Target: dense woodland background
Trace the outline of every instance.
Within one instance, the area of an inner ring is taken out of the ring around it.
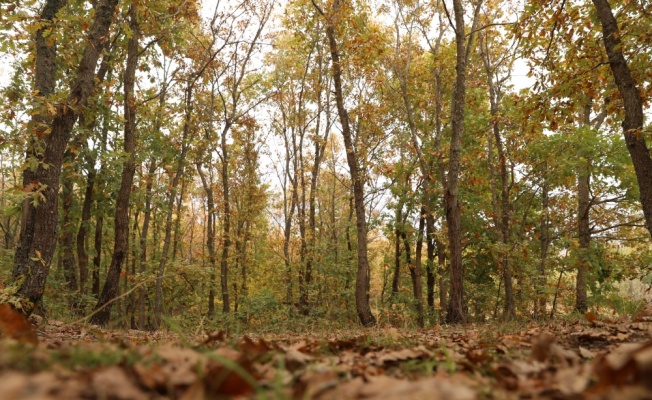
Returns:
[[[0,125],[0,299],[23,310],[69,320],[88,316],[96,324],[139,329],[227,326],[244,330],[383,323],[401,327],[520,318],[547,319],[575,311],[608,314],[635,313],[650,295],[652,253],[643,204],[652,206],[649,153],[650,128],[642,122],[652,94],[652,4],[643,0],[570,0],[536,1],[484,0],[291,1],[253,0],[199,3],[195,0],[30,0],[0,5],[1,104]]]

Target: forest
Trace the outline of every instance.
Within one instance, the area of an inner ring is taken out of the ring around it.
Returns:
[[[384,398],[383,383],[361,374],[368,389],[330,394],[302,369],[323,355],[309,334],[330,338],[330,348],[374,355],[380,375],[395,376],[387,366],[435,359],[435,370],[479,369],[514,344],[502,339],[521,334],[535,362],[553,362],[559,376],[570,371],[587,377],[583,383],[558,391],[574,394],[615,384],[595,371],[628,374],[596,354],[629,340],[649,337],[652,319],[652,159],[646,143],[652,139],[649,117],[652,91],[652,4],[644,0],[219,0],[5,0],[0,6],[0,334],[33,343],[71,334],[110,343],[113,334],[141,342],[171,336],[196,339],[199,347],[232,341],[237,355],[202,359],[208,374],[226,374],[222,386],[201,381],[203,396],[261,394],[259,359],[279,351],[291,376],[292,398]],[[142,387],[180,399],[181,389],[162,389],[151,368],[127,362],[130,356],[114,351],[124,361],[107,375],[117,380],[126,362],[140,377],[133,392],[113,393],[107,398],[135,398]],[[638,372],[617,382],[631,384],[652,370],[652,345],[625,352]],[[513,375],[494,375],[504,390],[520,390],[533,373],[504,367]],[[242,334],[300,335],[281,345],[271,339],[234,338]],[[467,345],[459,358],[439,355],[443,343],[460,346],[459,334]],[[422,381],[396,396],[417,396],[428,386]],[[328,337],[328,333],[355,332],[357,340]],[[17,360],[0,356],[0,374]],[[442,331],[438,344],[423,347],[432,333]],[[456,398],[475,398],[476,382]],[[390,343],[403,343],[401,356],[389,351]],[[556,347],[555,336],[575,338]],[[31,353],[32,359],[64,357]],[[159,358],[174,357],[160,348]],[[278,387],[271,397],[288,394]]]

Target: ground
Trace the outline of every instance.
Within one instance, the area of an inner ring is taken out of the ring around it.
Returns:
[[[0,399],[207,399],[230,398],[279,399],[507,399],[652,399],[652,319],[648,316],[610,321],[600,320],[591,314],[576,320],[547,323],[471,324],[464,326],[438,327],[417,331],[383,327],[322,333],[295,333],[268,335],[234,335],[219,331],[186,337],[175,333],[106,330],[86,325],[64,324],[58,321],[40,321],[35,331],[8,316],[0,308],[0,329],[4,336],[0,341]]]

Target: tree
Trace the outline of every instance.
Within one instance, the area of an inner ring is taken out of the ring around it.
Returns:
[[[646,143],[645,137],[642,133],[644,120],[643,105],[641,95],[623,52],[622,36],[608,0],[592,0],[602,27],[603,41],[614,80],[622,97],[625,116],[622,125],[625,141],[635,170],[640,192],[642,206],[647,229],[652,236],[652,159]]]
[[[466,81],[467,67],[475,33],[475,22],[482,4],[481,0],[475,5],[475,14],[473,26],[467,40],[467,36],[465,32],[464,9],[461,0],[454,0],[455,37],[457,55],[456,64],[456,80],[451,107],[451,117],[452,133],[450,147],[450,154],[444,199],[444,205],[448,230],[451,282],[450,295],[446,318],[447,323],[466,323],[466,318],[463,283],[464,279],[464,270],[462,262],[462,238],[461,215],[459,200],[459,181],[461,161],[462,137],[464,130],[464,118],[466,91]]]
[[[103,289],[96,306],[96,312],[88,322],[105,327],[109,321],[113,302],[119,292],[119,282],[127,251],[129,228],[129,203],[135,170],[135,155],[137,132],[136,111],[136,101],[134,97],[136,70],[138,66],[140,29],[137,5],[134,3],[129,6],[129,26],[131,33],[127,46],[127,56],[124,74],[124,137],[123,150],[126,156],[123,166],[119,191],[115,206],[114,227],[114,247],[111,262]]]
[[[353,146],[353,139],[348,112],[345,106],[342,85],[342,69],[340,53],[335,33],[336,26],[343,23],[344,12],[340,0],[335,0],[328,15],[314,2],[315,7],[326,20],[326,34],[329,45],[336,102],[345,146],[347,162],[351,178],[356,219],[357,237],[357,258],[358,264],[356,278],[356,307],[359,318],[363,326],[370,327],[376,325],[376,319],[370,309],[368,296],[369,288],[368,278],[369,272],[367,237],[367,224],[366,220],[363,177],[360,173],[359,156]]]
[[[497,198],[494,181],[491,182],[492,190],[493,219],[502,244],[499,261],[501,268],[505,291],[504,320],[510,320],[515,318],[515,303],[512,276],[512,267],[509,263],[509,248],[511,239],[510,224],[511,220],[510,185],[507,167],[507,159],[500,121],[500,104],[502,96],[502,84],[510,78],[509,72],[504,78],[498,78],[500,66],[498,62],[492,61],[490,53],[488,34],[481,34],[479,47],[487,78],[487,84],[489,91],[490,110],[493,138],[495,142],[499,165],[500,187],[500,218],[496,209]],[[491,178],[494,174],[493,156],[490,152],[489,156]],[[489,141],[491,150],[492,139],[490,136]]]
[[[62,104],[47,106],[48,97],[53,93],[56,73],[56,52],[54,44],[45,39],[44,35],[59,10],[66,4],[63,0],[47,0],[41,16],[44,26],[36,32],[37,51],[35,58],[35,78],[34,88],[42,97],[43,107],[38,107],[30,127],[30,138],[27,151],[28,161],[32,166],[23,172],[23,185],[33,198],[24,201],[20,238],[14,261],[13,280],[20,287],[18,293],[23,300],[22,309],[28,316],[41,299],[54,253],[56,241],[59,180],[64,153],[74,126],[94,87],[95,69],[99,56],[107,41],[107,36],[118,0],[98,0],[94,6],[95,13],[92,26],[89,31],[81,60],[77,66],[76,76],[69,88],[67,97]],[[55,111],[50,115],[52,107]]]

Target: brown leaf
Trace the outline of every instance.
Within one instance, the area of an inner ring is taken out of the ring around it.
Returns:
[[[337,386],[339,382],[338,375],[335,371],[329,370],[322,371],[309,371],[301,376],[295,389],[293,394],[296,399],[309,399],[317,397],[323,393]]]
[[[642,384],[652,390],[652,340],[643,344],[637,343],[630,343],[624,344],[615,349],[610,353],[599,358],[595,364],[594,371],[598,378],[598,389],[614,385],[620,387],[627,384]]]
[[[0,333],[4,335],[25,343],[37,344],[38,340],[35,328],[33,326],[27,319],[25,315],[9,304],[0,304]]]
[[[204,381],[207,392],[210,396],[220,395],[233,396],[242,396],[251,393],[254,389],[250,383],[242,376],[238,373],[218,363],[210,363]],[[251,373],[252,369],[250,365],[241,365],[247,373]]]
[[[538,336],[532,338],[532,349],[531,358],[536,361],[543,362],[547,360],[551,353],[551,346],[554,341],[554,336],[549,332],[545,332]]]
[[[473,364],[477,365],[486,363],[490,358],[487,352],[482,348],[476,347],[467,351],[466,356],[469,361]]]
[[[293,348],[288,348],[285,353],[285,359],[286,367],[291,371],[295,371],[302,367],[314,359],[312,356],[305,354]]]
[[[266,342],[262,339],[260,339],[256,342],[247,336],[244,336],[240,344],[240,347],[242,351],[240,359],[245,359],[250,361],[254,361],[258,359],[272,350],[272,347]]]
[[[429,351],[424,348],[414,348],[410,349],[403,349],[392,351],[388,353],[383,354],[378,357],[377,361],[379,365],[387,364],[393,362],[404,361],[422,358],[427,357],[432,355]]]
[[[207,337],[201,342],[197,345],[194,347],[206,346],[216,344],[214,343],[224,342],[228,336],[226,332],[221,330],[217,330],[207,334]]]
[[[148,398],[128,377],[124,370],[117,366],[112,366],[96,372],[92,375],[92,385],[98,398],[106,398],[122,400],[139,400]]]
[[[586,359],[593,359],[595,356],[595,354],[589,350],[581,346],[579,346],[579,351],[581,356]]]
[[[587,321],[590,322],[594,322],[597,318],[596,314],[591,311],[588,311],[584,316]]]
[[[464,400],[471,400],[477,398],[474,392],[469,388],[460,384],[454,384],[449,380],[437,377],[420,380],[413,382],[385,376],[370,377],[368,383],[364,385],[356,385],[358,390],[355,397],[367,399],[386,400],[399,400],[412,399],[417,400],[421,399],[426,400],[447,400],[451,399]],[[346,398],[343,396],[337,397],[333,396],[327,398]]]

